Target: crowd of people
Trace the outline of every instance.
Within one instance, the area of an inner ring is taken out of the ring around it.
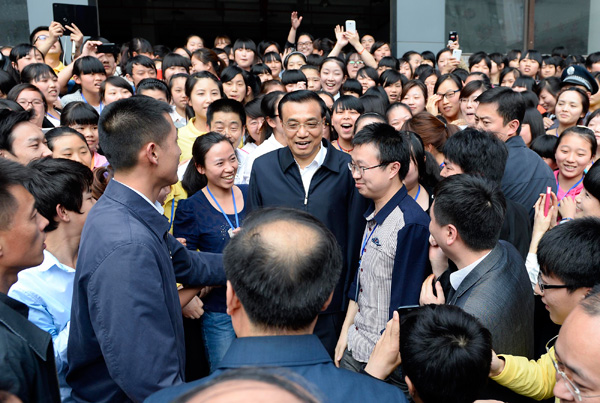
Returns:
[[[29,43],[2,48],[0,84],[0,401],[47,402],[205,402],[230,401],[335,402],[524,402],[555,397],[561,401],[600,401],[600,261],[600,112],[600,51],[584,57],[557,46],[549,56],[534,50],[470,54],[468,61],[453,57],[458,39],[436,53],[410,51],[396,59],[389,43],[335,26],[335,41],[301,32],[302,17],[293,11],[286,44],[217,35],[212,48],[199,35],[190,35],[184,45],[173,50],[138,37],[119,47],[102,37],[85,38],[77,26],[55,23],[33,30]],[[66,65],[60,38],[70,34],[74,60]]]

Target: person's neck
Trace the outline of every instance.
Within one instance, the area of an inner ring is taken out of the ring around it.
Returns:
[[[178,106],[176,106],[176,112],[182,117],[186,118],[187,121],[186,110],[185,108],[181,108]]]
[[[313,334],[314,328],[316,324],[316,318],[310,325],[305,328],[296,330],[286,329],[273,329],[255,325],[247,317],[241,322],[235,322],[239,325],[234,327],[237,337],[256,337],[279,336],[297,336]]]
[[[498,85],[499,83],[500,72],[496,73],[498,74],[490,75],[490,80],[493,85]]]
[[[474,251],[465,247],[465,248],[458,253],[456,253],[453,257],[447,256],[456,264],[458,271],[466,267],[475,262],[483,257],[491,251],[491,249],[488,249],[480,251]]]
[[[60,65],[60,61],[59,54],[46,54],[45,58],[44,59],[45,64],[47,64],[54,69],[55,68],[56,68]]]
[[[206,187],[207,191],[210,190],[210,192],[217,200],[230,201],[232,200],[232,188],[225,188],[208,183]]]
[[[566,192],[567,191],[573,187],[576,183],[582,179],[582,177],[583,173],[570,178],[567,178],[559,172],[558,175],[558,183],[560,187],[560,188]]]
[[[374,212],[375,214],[379,212],[391,199],[402,187],[404,185],[398,181],[396,177],[392,178],[392,182],[387,190],[384,195],[379,198],[373,200],[375,208]]]
[[[19,270],[14,269],[10,268],[0,267],[0,293],[7,294],[10,288],[17,280],[17,274]]]
[[[89,104],[96,107],[100,105],[100,97],[99,93],[90,92],[82,87],[82,88],[81,92],[88,104]]]
[[[439,167],[440,165],[444,163],[444,154],[440,152],[436,151],[438,150],[432,147],[431,153],[434,157]]]
[[[560,123],[559,124],[557,131],[558,135],[562,134],[563,132],[564,131],[569,128],[575,126],[573,125],[564,125]]]
[[[70,236],[70,238],[61,224],[57,229],[47,234],[47,237],[45,242],[47,251],[51,253],[60,263],[72,268],[75,268],[79,249],[80,236]]]
[[[47,114],[51,115],[56,118],[59,119],[60,119],[58,112],[56,110],[52,104],[48,104]]]
[[[336,141],[336,145],[339,147],[340,151],[342,151],[348,153],[353,150],[354,147],[353,146],[351,142],[346,140],[343,138],[339,137]]]
[[[114,177],[115,180],[141,193],[149,199],[152,203],[156,203],[160,191],[165,185],[164,183],[158,184],[155,182],[153,173],[144,172],[142,169],[134,169],[128,172],[115,172]]]
[[[409,187],[407,183],[405,181],[404,185],[406,186],[408,195],[409,195],[414,199],[418,192],[419,188],[419,182],[417,181]]]
[[[208,132],[208,128],[206,118],[196,115],[196,117],[193,124],[196,129],[201,132]]]
[[[285,147],[286,145],[287,147],[287,141],[284,133],[278,133],[277,129],[276,131],[275,129],[273,132],[274,139],[278,142]]]
[[[313,162],[318,154],[320,150],[320,146],[319,148],[317,148],[313,154],[304,158],[299,158],[296,156],[294,156],[295,159],[300,168],[303,169],[305,168]]]

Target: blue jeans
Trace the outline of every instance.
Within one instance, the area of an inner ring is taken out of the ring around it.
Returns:
[[[230,316],[226,313],[210,312],[205,311],[201,318],[202,322],[202,332],[204,340],[206,353],[210,367],[210,373],[214,372],[231,344],[236,337],[232,324]]]

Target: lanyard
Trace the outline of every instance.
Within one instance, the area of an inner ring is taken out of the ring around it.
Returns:
[[[173,197],[173,200],[170,202],[172,203],[171,210],[171,217],[169,221],[169,229],[171,229],[172,224],[174,220],[175,201],[175,200]]]
[[[362,245],[360,253],[360,257],[358,265],[359,269],[361,269],[362,263],[362,258],[364,253],[366,249],[367,244],[377,227],[379,225],[377,224],[376,224],[369,234],[365,234],[364,240]],[[357,273],[357,283],[355,296],[355,300],[358,304],[358,295],[360,288],[360,273],[361,272]]]
[[[418,186],[418,191],[415,197],[414,198],[415,202],[418,198],[420,193],[421,188],[419,183]]]
[[[81,91],[81,95],[83,100],[86,104],[89,104],[84,95],[83,96],[83,91]],[[99,105],[100,112],[101,114],[103,107],[103,105],[101,101]]]
[[[566,197],[568,193],[578,186],[582,181],[584,176],[582,174],[582,178],[567,191],[559,201],[560,201],[565,197]],[[558,176],[556,181],[557,185],[557,189],[558,189],[560,185],[559,186]]]
[[[230,226],[232,230],[239,228],[239,221],[237,209],[235,199],[233,188],[233,186],[231,190],[232,192],[233,202],[234,206],[236,223],[236,227],[234,227],[231,221],[212,193],[207,184],[206,188],[209,194],[223,215]]]

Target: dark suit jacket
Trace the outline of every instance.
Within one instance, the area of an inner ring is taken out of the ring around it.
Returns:
[[[456,291],[449,287],[449,270],[439,278],[445,290],[447,304],[459,306],[468,313],[474,316],[492,333],[494,351],[532,358],[533,348],[533,323],[534,297],[524,263],[516,249],[507,242],[500,241],[489,254],[462,282]]]
[[[439,280],[444,289],[447,304],[458,306],[478,319],[492,333],[492,344],[495,352],[523,356],[533,358],[533,329],[534,297],[524,263],[517,250],[508,242],[500,241],[485,259],[466,276],[455,292],[449,282],[450,270],[446,271]],[[513,403],[533,401],[522,397],[490,380],[480,399],[496,399]]]

